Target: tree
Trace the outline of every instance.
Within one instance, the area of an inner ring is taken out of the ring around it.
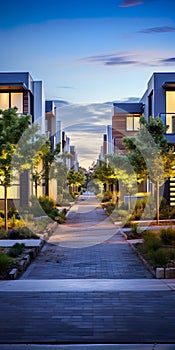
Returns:
[[[38,186],[41,185],[43,173],[43,168],[39,169],[40,164],[41,164],[43,159],[47,154],[50,149],[50,147],[48,147],[47,139],[45,139],[44,142],[39,150],[35,155],[34,159],[33,160],[32,179],[33,183],[34,181],[35,193],[36,198],[38,195]]]
[[[16,148],[17,150],[17,145],[20,138],[24,132],[29,126],[31,123],[31,115],[18,115],[17,108],[11,108],[6,110],[0,110],[0,116],[1,114],[0,121],[0,185],[4,187],[4,214],[5,230],[9,229],[8,228],[8,224],[7,220],[8,216],[7,197],[7,189],[11,186],[11,182],[13,177],[12,170],[12,161]]]
[[[120,179],[122,183],[125,186],[126,190],[129,195],[128,207],[129,211],[131,207],[131,194],[136,190],[137,186],[137,179],[136,175],[131,166],[130,161],[128,155],[116,154],[111,154],[107,156],[110,166],[112,166],[115,170],[115,175],[119,181]]]
[[[45,151],[42,157],[43,163],[43,169],[42,178],[44,179],[45,185],[45,191],[46,195],[49,195],[49,187],[50,171],[52,166],[55,160],[56,162],[58,156],[60,152],[60,143],[58,143],[53,151],[52,151],[51,147],[51,143],[50,140],[47,140],[45,146]]]
[[[74,192],[74,186],[79,187],[84,185],[86,181],[86,178],[82,172],[80,171],[77,172],[73,170],[70,170],[68,173],[67,178],[69,185],[72,189],[72,192]]]
[[[107,162],[101,161],[99,165],[96,168],[95,166],[94,172],[92,177],[93,179],[97,179],[101,181],[103,183],[105,190],[108,190],[109,186],[110,185],[115,184],[117,180],[117,176],[115,171],[111,164],[107,164]]]
[[[166,128],[159,117],[154,118],[150,117],[148,123],[143,116],[140,119],[141,127],[136,136],[132,137],[127,137],[123,139],[123,141],[127,149],[130,153],[128,156],[139,181],[143,181],[145,178],[149,178],[150,181],[155,184],[156,190],[156,211],[157,221],[159,224],[159,194],[160,188],[171,175],[172,177],[173,171],[172,167],[173,165],[173,149],[169,147],[168,143],[164,135],[166,131]]]

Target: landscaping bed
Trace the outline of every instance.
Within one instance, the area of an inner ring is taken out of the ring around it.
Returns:
[[[25,243],[17,242],[12,245],[13,246],[5,247],[1,247],[0,250],[0,280],[4,280],[15,279],[19,277],[25,270],[27,267],[36,256],[42,247],[44,242],[40,240],[39,245],[32,247],[26,246]]]
[[[141,233],[139,237],[136,238],[136,234],[133,233],[132,239],[136,240],[130,243],[134,250],[142,260],[145,264],[147,268],[151,271],[156,278],[175,278],[175,230],[171,227],[166,228],[161,228],[158,230],[148,230]],[[131,239],[132,231],[125,234],[127,238],[130,234],[130,239]]]

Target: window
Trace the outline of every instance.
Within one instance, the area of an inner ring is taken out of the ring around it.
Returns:
[[[168,127],[167,132],[165,133],[172,134],[170,133],[175,133],[175,91],[166,91],[166,124]]]
[[[9,93],[0,93],[0,109],[4,110],[9,108]]]
[[[17,107],[18,109],[17,113],[23,113],[23,93],[21,92],[13,92],[7,93],[3,92],[5,93],[0,93],[0,109],[4,110],[12,107]]]
[[[133,116],[130,116],[126,117],[126,131],[138,131],[136,130],[140,129],[140,117]]]
[[[17,107],[18,109],[17,113],[18,112],[19,113],[23,113],[23,93],[19,93],[21,92],[17,93],[11,93],[11,107]]]

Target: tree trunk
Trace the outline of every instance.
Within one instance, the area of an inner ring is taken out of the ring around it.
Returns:
[[[38,195],[37,190],[38,186],[37,185],[37,180],[35,180],[35,195],[37,199],[37,193]]]
[[[7,195],[7,186],[4,186],[4,228],[7,232],[8,228],[8,210]]]
[[[156,184],[156,214],[157,224],[159,224],[159,181],[157,181]]]

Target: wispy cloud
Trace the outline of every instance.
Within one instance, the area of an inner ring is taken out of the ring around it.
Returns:
[[[162,26],[158,27],[154,27],[148,28],[138,31],[138,33],[148,34],[152,34],[167,33],[173,32],[175,31],[175,27],[173,26]]]
[[[77,89],[75,87],[71,86],[57,86],[57,88],[62,89]]]
[[[171,57],[169,58],[163,59],[158,62],[162,63],[164,65],[169,64],[174,65],[175,63],[175,57]]]
[[[167,64],[172,64],[173,66],[175,62],[175,58],[174,56],[170,57],[162,57],[162,59],[160,55],[158,58],[158,52],[156,55],[156,51],[154,54],[150,55],[150,59],[149,61],[145,59],[146,55],[146,53],[138,53],[128,52],[125,54],[117,53],[105,54],[93,56],[85,57],[81,59],[81,61],[87,64],[91,63],[100,64],[108,66],[141,66],[150,67],[163,66]],[[147,53],[148,57],[149,53]]]
[[[142,0],[123,0],[119,5],[119,7],[130,7],[140,5],[144,3],[144,1]]]
[[[86,57],[81,59],[81,61],[83,61],[87,63],[102,63],[102,64],[111,66],[114,65],[130,65],[137,64],[138,62],[137,60],[133,59],[133,55],[128,56],[126,55],[122,55],[117,53],[114,53],[110,54],[105,54],[93,56]]]

